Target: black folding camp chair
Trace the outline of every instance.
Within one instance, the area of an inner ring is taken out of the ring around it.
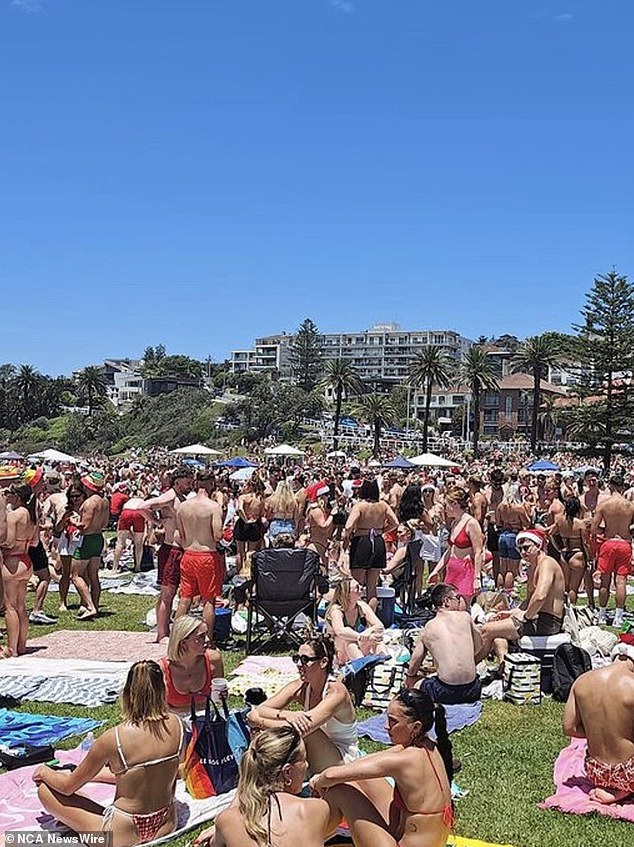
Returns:
[[[271,645],[282,643],[298,646],[304,641],[303,624],[315,626],[317,613],[317,578],[319,571],[319,556],[313,551],[305,549],[269,548],[253,554],[252,563],[252,583],[248,599],[248,612],[246,645],[247,653],[262,652]]]

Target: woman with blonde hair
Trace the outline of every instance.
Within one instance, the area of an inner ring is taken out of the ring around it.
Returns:
[[[333,834],[341,819],[341,812],[336,808],[331,808],[330,802],[316,798],[303,798],[296,796],[301,792],[307,769],[306,747],[299,732],[287,724],[278,728],[265,730],[257,734],[241,760],[237,794],[231,806],[218,816],[215,826],[202,831],[194,843],[201,844],[213,838],[215,847],[293,847],[300,843],[304,847],[323,847],[324,841]]]
[[[499,586],[511,591],[519,574],[520,556],[516,546],[517,533],[530,527],[531,523],[526,505],[521,499],[518,485],[510,484],[507,489],[505,494],[495,511],[495,523],[500,529],[498,545],[499,549],[500,572],[497,578]]]
[[[160,660],[160,666],[164,677],[168,707],[173,710],[184,715],[190,713],[192,699],[197,707],[202,707],[210,695],[212,679],[224,677],[223,659],[219,650],[204,647],[208,633],[205,622],[188,614],[174,620],[169,638],[167,656]]]
[[[38,524],[36,506],[36,495],[30,486],[25,484],[13,484],[5,491],[6,502],[12,507],[6,516],[6,536],[2,543],[3,555],[0,571],[4,588],[4,598],[7,635],[7,646],[2,653],[1,658],[16,656],[25,653],[28,634],[28,615],[26,609],[26,595],[28,583],[33,571],[33,565],[28,553],[29,546],[35,546],[38,530]]]
[[[298,504],[296,496],[291,485],[287,479],[282,479],[277,485],[274,493],[265,500],[265,516],[269,523],[268,528],[269,541],[273,544],[277,535],[284,533],[296,536],[297,532],[298,512]]]
[[[484,561],[484,539],[482,530],[477,520],[469,514],[470,497],[467,491],[459,487],[454,487],[445,494],[445,511],[448,519],[452,521],[449,537],[449,545],[440,561],[429,576],[429,583],[444,569],[444,582],[454,586],[469,603],[475,594],[481,592],[480,576]]]
[[[358,582],[354,578],[340,580],[336,585],[332,597],[325,614],[326,629],[334,639],[337,662],[340,666],[350,660],[378,653],[383,643],[384,626],[370,605],[361,599],[362,593]]]
[[[103,831],[112,833],[111,847],[130,847],[170,835],[176,827],[174,796],[183,744],[183,726],[180,719],[168,711],[162,672],[155,661],[139,661],[130,668],[121,699],[122,723],[102,733],[73,772],[56,770],[45,765],[39,766],[33,774],[33,780],[38,787],[38,797],[47,812],[75,832]],[[110,782],[116,786],[115,797],[111,805],[104,807],[77,791],[91,781]]]

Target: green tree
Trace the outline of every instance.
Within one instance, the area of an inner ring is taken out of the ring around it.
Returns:
[[[20,420],[23,422],[29,422],[34,416],[35,395],[41,382],[41,375],[36,369],[29,365],[21,365],[14,380],[21,401]]]
[[[519,348],[521,343],[515,335],[505,333],[491,340],[498,347],[515,352]]]
[[[291,371],[294,380],[299,387],[308,392],[312,391],[319,383],[323,370],[323,345],[322,338],[317,327],[308,317],[301,323],[289,346]]]
[[[603,431],[603,456],[605,471],[609,472],[615,440],[631,436],[632,399],[630,382],[634,369],[634,286],[627,277],[614,270],[607,274],[595,277],[591,291],[586,294],[586,304],[581,311],[583,322],[577,326],[577,357],[580,364],[580,390],[584,396],[594,398],[584,414],[587,431],[591,434]]]
[[[453,368],[453,362],[441,347],[426,345],[417,355],[410,366],[409,384],[416,389],[425,388],[425,398],[423,428],[423,453],[428,451],[428,440],[429,418],[433,385],[445,388],[450,384]]]
[[[395,411],[388,396],[373,393],[361,397],[356,409],[357,414],[363,419],[369,422],[373,430],[373,454],[374,458],[380,457],[380,442],[382,430],[392,424],[395,416]]]
[[[107,396],[107,385],[104,374],[100,368],[95,366],[88,366],[78,373],[76,381],[79,395],[86,400],[88,408],[88,416],[90,417],[96,407],[102,406],[104,401]]]
[[[325,375],[322,381],[322,386],[331,388],[334,392],[335,402],[335,410],[333,434],[333,451],[338,449],[339,425],[344,395],[347,398],[362,393],[363,384],[351,362],[342,358],[336,358],[327,361]]]
[[[531,449],[534,454],[537,448],[539,423],[539,412],[541,405],[541,381],[546,379],[548,374],[548,368],[560,364],[562,354],[557,342],[556,338],[544,334],[527,337],[514,355],[512,363],[513,370],[530,373],[533,379],[532,409],[531,418]]]
[[[555,396],[549,395],[544,397],[540,406],[538,417],[543,440],[548,441],[553,441],[559,421],[558,409],[555,405]]]
[[[484,390],[499,391],[499,384],[491,363],[481,346],[473,345],[467,352],[460,366],[459,372],[460,376],[460,382],[469,386],[472,399],[474,419],[473,434],[473,446],[474,458],[478,457],[480,426],[480,411],[481,395]]]

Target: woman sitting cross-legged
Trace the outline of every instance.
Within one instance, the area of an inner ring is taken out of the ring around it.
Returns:
[[[248,721],[253,729],[274,728],[290,724],[300,732],[306,745],[307,755],[311,772],[316,773],[326,767],[355,759],[359,755],[356,713],[349,693],[343,683],[329,679],[332,669],[334,650],[332,642],[328,637],[316,636],[307,639],[299,648],[293,659],[298,668],[300,679],[289,683],[276,694],[249,712]],[[287,708],[294,703],[300,705],[303,710],[295,711]]]
[[[302,789],[307,769],[306,749],[300,733],[293,727],[288,725],[275,729],[266,730],[257,734],[241,760],[237,794],[231,806],[218,816],[215,826],[202,831],[194,843],[201,844],[210,841],[217,847],[284,847],[323,847],[324,841],[333,834],[341,819],[341,812],[336,808],[331,808],[330,802],[315,798],[301,798],[296,796]]]
[[[384,626],[370,605],[361,599],[361,587],[355,579],[345,579],[338,582],[334,590],[332,599],[326,610],[325,619],[327,630],[334,638],[336,656],[338,664],[343,665],[349,660],[382,652],[383,642]]]
[[[167,656],[159,661],[165,679],[167,702],[170,709],[184,715],[190,715],[192,698],[196,707],[203,707],[211,692],[211,683],[214,678],[222,678],[224,674],[222,655],[218,650],[204,647],[209,632],[206,625],[202,620],[185,614],[174,621],[168,643]]]
[[[122,723],[100,736],[74,771],[58,771],[46,766],[37,767],[32,779],[38,786],[38,796],[46,811],[75,832],[99,831],[112,832],[112,847],[129,847],[169,835],[177,826],[174,799],[175,787],[183,745],[183,727],[180,719],[168,711],[162,671],[154,661],[140,661],[131,666],[122,695]],[[115,783],[116,788],[113,804],[105,808],[77,791],[92,781]]]
[[[453,772],[451,744],[447,733],[444,708],[436,705],[424,691],[403,689],[389,704],[387,714],[387,729],[394,747],[372,754],[351,763],[328,768],[310,780],[313,790],[327,798],[333,807],[340,809],[349,825],[354,844],[358,847],[442,847],[454,822],[450,788]],[[433,742],[426,734],[435,725],[438,742]],[[394,787],[387,782],[386,777],[393,778]]]

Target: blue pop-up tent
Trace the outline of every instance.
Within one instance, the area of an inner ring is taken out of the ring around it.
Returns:
[[[243,457],[238,456],[230,459],[215,463],[215,467],[239,469],[252,467],[253,468],[258,466]]]
[[[559,471],[560,470],[559,466],[552,462],[548,460],[537,460],[526,468],[531,472]]]
[[[417,466],[404,457],[398,456],[388,462],[383,466],[387,468],[398,469],[411,469]]]

